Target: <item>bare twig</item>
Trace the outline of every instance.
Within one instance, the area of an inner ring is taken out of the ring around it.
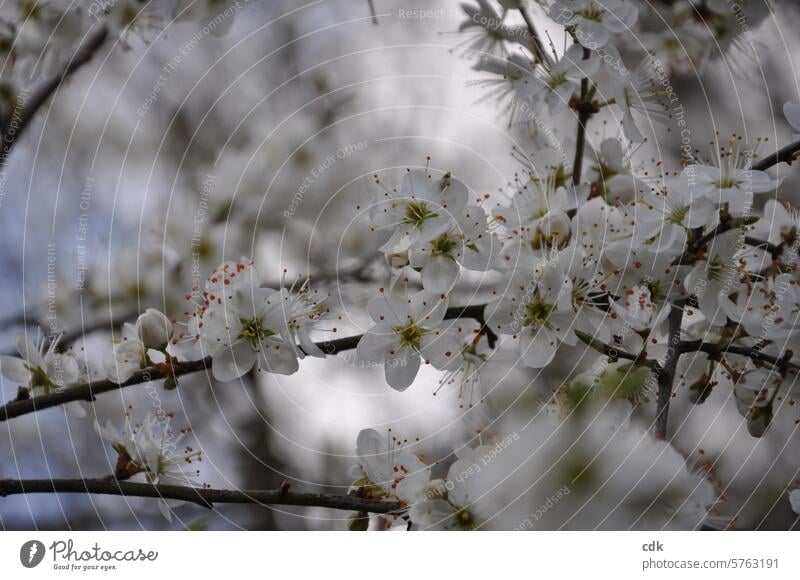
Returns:
[[[12,148],[41,107],[45,104],[61,85],[66,80],[76,71],[91,60],[108,36],[108,29],[104,26],[98,26],[88,37],[75,53],[60,73],[42,83],[33,93],[16,119],[9,118],[0,132],[2,136],[2,152],[0,156],[0,167],[4,165]],[[13,120],[15,121],[15,131],[9,131],[9,124]]]
[[[368,0],[368,3],[372,19],[373,24],[377,25],[379,23],[376,11],[373,0]]]
[[[216,503],[269,505],[310,506],[373,513],[392,513],[404,509],[398,502],[380,501],[351,495],[291,492],[283,488],[275,490],[239,490],[217,489],[170,485],[159,485],[121,481],[111,477],[104,478],[78,479],[0,480],[0,497],[19,494],[46,493],[77,493],[166,499],[190,502],[211,509]]]
[[[608,357],[613,363],[620,359],[632,361],[636,366],[642,366],[657,370],[659,366],[657,361],[621,350],[598,339],[582,331],[575,330],[576,336],[583,342],[595,350]]]
[[[775,244],[749,236],[744,236],[744,243],[754,248],[761,249],[765,251],[771,255],[773,259],[777,260],[783,252],[785,246],[782,244]]]
[[[800,140],[785,147],[753,164],[752,169],[755,170],[763,171],[777,165],[782,162],[786,162],[787,164],[791,164],[797,154],[800,153]]]
[[[674,379],[679,358],[682,352],[680,339],[683,314],[684,300],[679,300],[672,304],[668,319],[668,338],[666,355],[663,364],[657,373],[658,385],[655,424],[655,436],[659,439],[666,439],[667,435],[668,417],[670,401],[672,396]]]
[[[128,380],[119,385],[107,379],[63,388],[54,392],[20,400],[14,400],[0,407],[0,422],[13,418],[74,401],[93,401],[97,395],[135,385],[168,378],[168,374],[174,379],[184,375],[210,369],[212,361],[210,356],[198,361],[182,362],[175,362],[171,370],[165,371],[163,367],[153,367],[140,370]],[[483,325],[482,329],[492,347],[498,337],[485,325],[484,314],[485,305],[450,307],[445,314],[445,319],[473,318]],[[327,355],[333,355],[356,348],[363,335],[358,335],[316,343],[318,347]]]
[[[589,85],[589,79],[585,76],[581,81],[581,90],[580,99],[577,104],[578,120],[575,154],[573,165],[572,181],[574,185],[579,185],[582,178],[582,168],[585,148],[586,134],[586,126],[594,111],[592,104],[588,99]],[[583,50],[583,59],[588,60],[591,56],[591,51],[585,47]]]
[[[800,365],[790,362],[793,355],[792,351],[786,351],[783,356],[778,357],[764,353],[754,347],[739,346],[729,345],[725,346],[713,343],[698,341],[682,341],[679,346],[680,352],[684,353],[691,352],[703,352],[708,354],[715,358],[718,358],[726,354],[733,354],[747,357],[757,362],[770,364],[782,372],[792,372],[800,375]]]
[[[35,318],[35,314],[32,312],[22,311],[6,315],[0,318],[0,330],[4,331],[11,327],[22,325],[28,320]]]
[[[672,263],[673,266],[691,264],[696,260],[697,253],[705,248],[707,244],[717,236],[728,231],[733,227],[729,220],[720,222],[716,227],[699,238],[687,244],[682,255],[676,258]]]
[[[733,229],[739,227],[735,219],[721,222],[713,229],[694,241],[688,243],[682,254],[673,261],[671,265],[675,266],[682,265],[693,265],[697,260],[699,254],[707,249],[707,245],[716,237]],[[784,245],[778,245],[749,236],[744,236],[743,240],[746,245],[756,248],[764,250],[772,255],[773,259],[777,259],[782,253],[784,249]]]
[[[152,381],[167,378],[166,373],[159,368],[151,367],[137,372],[128,380],[119,385],[107,379],[63,388],[53,392],[25,399],[11,401],[0,408],[0,421],[5,421],[9,419],[75,401],[93,401],[97,395],[139,384],[148,383]],[[206,369],[210,369],[211,361],[210,357],[199,361],[177,363],[173,368],[173,376],[177,377]]]

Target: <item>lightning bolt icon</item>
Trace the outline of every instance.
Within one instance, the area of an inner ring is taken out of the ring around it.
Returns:
[[[38,552],[38,544],[34,543],[30,546],[29,550],[28,563],[30,564],[33,560],[35,556]]]

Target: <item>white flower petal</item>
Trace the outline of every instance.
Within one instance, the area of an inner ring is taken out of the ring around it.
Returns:
[[[364,471],[371,482],[377,484],[382,484],[387,483],[390,477],[390,468],[386,448],[388,436],[379,434],[375,429],[365,429],[359,432],[357,439],[357,453],[360,459]]]
[[[32,377],[31,373],[23,360],[19,358],[5,355],[0,357],[0,372],[7,378],[21,386],[26,386],[30,384]]]
[[[225,347],[219,350],[214,356],[212,362],[212,372],[214,377],[218,380],[224,382],[235,380],[250,371],[255,363],[256,359],[256,354],[250,346],[244,341],[240,341],[229,347]]]
[[[375,326],[365,333],[359,341],[356,352],[359,360],[367,362],[381,362],[390,356],[390,351],[399,349],[399,344],[397,334],[387,324],[380,324]]]
[[[442,256],[439,256],[429,259],[427,263],[422,269],[421,274],[421,278],[423,286],[427,291],[445,294],[451,291],[459,276],[460,268],[458,264],[451,258]]]
[[[430,333],[422,337],[421,353],[426,363],[430,364],[437,369],[442,370],[451,365],[453,360],[457,358],[461,351],[461,341],[459,335],[454,332],[445,331],[440,333]]]
[[[558,339],[555,334],[546,328],[542,327],[538,327],[534,330],[529,330],[521,334],[520,339],[520,354],[525,365],[531,368],[542,368],[547,366],[553,359],[558,348]]]
[[[792,509],[796,514],[800,514],[800,489],[794,489],[790,494],[790,504]]]
[[[297,356],[291,346],[281,340],[272,338],[261,342],[261,352],[259,356],[260,367],[265,370],[271,373],[286,375],[291,375],[299,370],[299,364]]]
[[[104,362],[104,368],[109,379],[115,383],[120,384],[130,379],[133,374],[142,367],[142,361],[144,353],[144,347],[140,342],[128,340],[118,345],[114,345],[111,355]]]
[[[29,363],[30,367],[44,367],[44,363],[39,350],[26,334],[20,332],[16,337],[16,348],[22,358]]]
[[[388,384],[397,391],[405,391],[413,382],[418,372],[421,362],[419,354],[407,348],[402,348],[394,357],[390,358],[385,361],[385,377]]]

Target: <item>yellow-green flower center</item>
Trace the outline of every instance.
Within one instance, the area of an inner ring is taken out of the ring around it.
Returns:
[[[602,22],[603,18],[604,11],[596,2],[592,1],[585,10],[576,13],[585,19],[598,22]]]
[[[45,393],[48,393],[51,388],[55,386],[42,368],[26,365],[31,373],[31,388],[42,387],[45,389]]]
[[[676,225],[682,225],[684,220],[689,212],[690,208],[687,204],[686,206],[680,206],[673,209],[670,212],[667,216],[668,221]]]
[[[452,254],[458,247],[459,241],[456,235],[445,233],[436,238],[431,244],[431,256],[434,257],[442,256],[453,257]]]
[[[526,317],[523,322],[523,326],[529,326],[533,324],[537,324],[542,326],[546,326],[550,315],[554,309],[553,305],[545,303],[537,294],[536,298],[527,306],[526,313]]]
[[[667,294],[662,288],[660,282],[651,278],[640,280],[639,284],[643,286],[649,290],[652,302],[657,303],[661,302],[667,298]]]
[[[547,84],[547,88],[552,92],[567,81],[567,75],[563,71],[558,73],[551,73],[548,79]]]
[[[741,182],[738,180],[730,176],[727,176],[714,183],[720,189],[730,189],[735,188],[739,186]]]
[[[262,319],[258,317],[255,317],[251,319],[240,319],[242,327],[238,338],[247,341],[254,349],[257,348],[262,340],[274,335],[275,333],[269,329],[266,328]]]
[[[395,326],[393,329],[398,335],[400,339],[400,343],[401,347],[409,347],[418,351],[421,349],[421,345],[422,337],[426,334],[426,330],[420,327],[414,322],[410,322],[404,325]]]
[[[709,280],[713,281],[721,279],[727,267],[727,265],[722,259],[719,255],[715,255],[712,259],[708,261],[707,268],[707,275]]]
[[[427,203],[422,201],[408,203],[406,206],[406,213],[403,222],[420,228],[427,220],[439,216],[429,208]]]
[[[453,515],[454,525],[457,529],[465,531],[474,530],[477,525],[477,521],[471,512],[465,509],[461,509]]]

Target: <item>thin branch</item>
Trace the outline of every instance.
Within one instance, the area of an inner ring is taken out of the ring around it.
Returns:
[[[28,320],[35,318],[35,312],[29,312],[21,311],[6,315],[0,318],[0,330],[6,331],[10,327],[14,327],[22,325]]]
[[[784,244],[775,244],[749,236],[745,236],[744,239],[745,244],[758,249],[762,249],[770,254],[774,260],[777,260],[783,252],[784,248]]]
[[[212,508],[216,503],[237,504],[307,506],[375,513],[392,513],[403,509],[402,505],[396,502],[381,501],[364,498],[352,495],[290,492],[284,488],[276,490],[239,490],[217,489],[170,485],[159,485],[121,481],[111,477],[104,478],[78,479],[0,480],[0,497],[21,494],[44,493],[76,493],[179,500],[194,503],[206,508]]]
[[[445,315],[445,319],[450,319],[469,318],[475,320],[481,324],[480,332],[486,336],[489,347],[494,349],[499,338],[486,323],[484,313],[486,304],[478,305],[449,307]]]
[[[107,379],[63,388],[53,392],[29,398],[19,398],[0,407],[0,422],[23,415],[75,401],[93,401],[97,395],[139,384],[145,383],[170,377],[175,379],[184,375],[210,369],[212,362],[211,356],[198,361],[175,362],[170,370],[163,367],[151,367],[138,371],[128,380],[120,384],[115,383]],[[471,318],[480,322],[491,347],[498,337],[485,325],[484,314],[485,305],[448,307],[445,319]],[[328,356],[355,349],[363,335],[358,335],[316,343],[318,347]]]
[[[715,237],[735,227],[735,220],[729,220],[719,223],[717,227],[689,245],[681,256],[676,259],[672,265],[690,264],[694,262],[695,254],[702,249]],[[751,170],[763,171],[783,162],[791,164],[800,152],[800,140],[783,148],[752,165]],[[774,257],[779,256],[783,249],[781,245],[776,245],[749,237],[745,237],[745,244],[764,249]]]
[[[608,357],[613,363],[620,359],[632,361],[635,365],[658,370],[659,366],[657,361],[621,350],[598,339],[582,331],[574,330],[576,336],[583,342],[600,353]]]
[[[782,162],[786,162],[787,164],[791,164],[797,154],[800,153],[800,140],[783,148],[752,165],[752,169],[755,170],[763,171],[777,165]]]
[[[372,19],[373,24],[377,25],[379,23],[376,11],[373,0],[368,0],[368,3]]]
[[[588,102],[589,82],[589,78],[585,77],[581,79],[581,93],[579,102],[577,103],[578,119],[575,153],[573,168],[572,181],[574,185],[579,185],[582,178],[582,168],[585,148],[586,134],[586,126],[594,111],[591,102]],[[583,59],[588,60],[591,55],[591,51],[585,47],[583,50]]]
[[[692,265],[697,261],[699,252],[706,250],[708,243],[716,237],[733,229],[739,227],[736,219],[731,219],[721,222],[714,228],[696,240],[688,243],[682,254],[675,259],[671,265],[675,266],[682,265]],[[764,250],[772,255],[773,259],[777,259],[783,252],[785,246],[773,244],[765,240],[761,240],[750,236],[744,236],[743,240],[746,245],[756,248]]]
[[[91,60],[108,36],[108,29],[104,26],[99,26],[78,49],[60,73],[45,81],[38,87],[24,106],[17,119],[9,118],[1,132],[3,138],[2,151],[0,155],[0,167],[4,165],[14,144],[24,132],[26,128],[39,110],[71,75]],[[9,132],[9,125],[14,120],[16,124],[15,131]]]
[[[757,362],[770,364],[782,372],[793,372],[800,375],[800,365],[790,362],[794,352],[789,350],[785,351],[783,356],[778,357],[766,354],[762,352],[755,347],[737,346],[732,345],[724,346],[717,344],[698,341],[682,341],[679,346],[680,352],[684,353],[691,352],[703,352],[715,358],[718,358],[726,354],[733,354],[747,357]]]
[[[167,374],[159,368],[152,367],[138,371],[128,380],[120,384],[115,383],[107,379],[99,381],[61,388],[49,393],[33,397],[14,400],[0,407],[0,421],[5,421],[9,419],[75,401],[93,401],[97,395],[139,384],[167,378]],[[172,373],[175,378],[188,374],[211,368],[211,357],[197,361],[183,362],[174,364]]]
[[[667,435],[669,406],[672,396],[674,379],[679,358],[682,352],[680,339],[683,314],[684,300],[679,300],[672,304],[668,318],[668,338],[666,355],[662,366],[657,373],[658,385],[655,424],[655,435],[657,439],[666,439]]]

